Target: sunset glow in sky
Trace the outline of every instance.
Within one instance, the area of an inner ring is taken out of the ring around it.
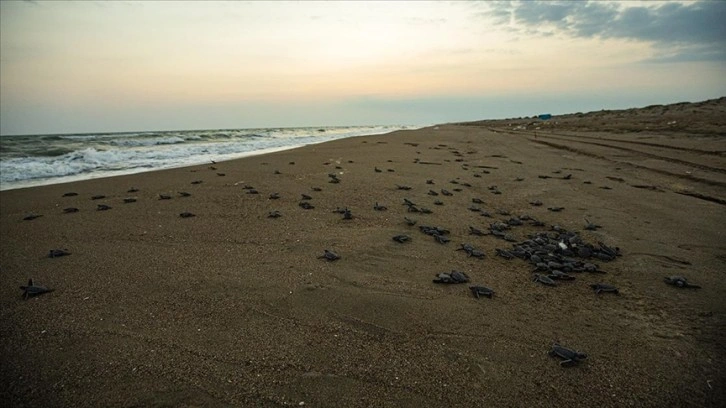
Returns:
[[[21,134],[373,124],[424,124],[618,108],[717,98],[726,94],[726,2],[487,2],[83,2],[1,1],[0,6],[0,135]]]

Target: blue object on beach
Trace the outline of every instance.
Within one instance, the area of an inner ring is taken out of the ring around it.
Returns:
[[[537,117],[541,120],[548,120],[552,118],[552,115],[550,114],[541,114]]]

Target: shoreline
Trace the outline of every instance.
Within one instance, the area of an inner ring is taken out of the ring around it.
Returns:
[[[0,183],[0,192],[15,189],[66,183],[91,179],[112,177],[169,169],[199,165],[210,162],[205,159],[204,161],[175,164],[169,164],[158,167],[139,166],[132,169],[114,170],[97,170],[58,177],[29,179],[31,180],[14,181],[7,183]],[[333,139],[329,139],[323,136],[323,140],[301,141],[290,145],[270,147],[236,153],[221,153],[214,156],[206,155],[214,158],[218,162],[227,161],[257,155],[293,149],[309,145],[324,143],[331,140],[335,140],[351,137],[384,134],[400,129],[395,129],[381,133],[347,136],[334,135]],[[132,135],[136,133],[130,132],[128,133],[111,133],[99,135],[112,136],[117,135],[121,137],[125,135]],[[301,128],[268,128],[269,131],[303,129]],[[330,131],[342,129],[348,129],[348,127],[326,127]],[[368,126],[371,131],[375,131],[371,128],[389,128],[394,126]],[[156,134],[160,132],[141,132],[145,134]],[[201,132],[213,132],[217,130],[206,130]],[[404,129],[418,129],[414,127],[407,127]],[[303,128],[307,129],[314,129],[319,132],[318,128]],[[38,135],[39,137],[56,135]],[[256,129],[240,129],[244,130],[258,130]],[[292,138],[292,142],[298,138]]]
[[[144,406],[151,405],[256,406],[305,405],[316,406],[470,406],[484,403],[497,406],[718,406],[726,401],[726,374],[719,366],[724,350],[726,248],[722,244],[723,204],[683,194],[683,190],[726,200],[724,158],[699,154],[698,149],[726,150],[726,140],[690,134],[550,132],[512,132],[506,121],[485,126],[446,125],[343,139],[229,161],[0,192],[0,299],[2,371],[0,397],[12,405],[77,406]],[[491,223],[520,220],[506,231],[519,243],[530,235],[564,229],[578,234],[585,242],[620,247],[621,256],[609,262],[591,259],[604,273],[575,273],[576,279],[550,287],[532,281],[534,266],[525,260],[499,257],[496,249],[512,249],[512,243],[493,235],[471,235],[471,226],[488,232]],[[548,354],[554,341],[588,354],[587,359],[568,369]],[[472,282],[450,286],[431,282],[438,273],[464,271]],[[24,300],[19,289],[29,278],[56,291]],[[679,289],[662,282],[670,275],[683,275],[702,289]],[[450,243],[441,243],[418,229],[422,224],[447,229]],[[470,284],[494,288],[494,297],[473,297]],[[591,284],[614,284],[621,293],[594,293]],[[485,253],[483,260],[456,249],[464,242]],[[404,198],[433,211],[429,214],[408,212]],[[698,178],[681,177],[691,164],[700,166]],[[46,258],[52,248],[68,249],[70,256]],[[341,256],[336,262],[319,259],[326,248]],[[349,208],[354,219],[344,220],[337,208]],[[411,239],[401,244],[391,239],[402,233]],[[29,222],[22,219],[31,213],[43,216]],[[419,221],[415,227],[406,224],[404,216]],[[585,219],[602,228],[585,229]],[[112,209],[98,212],[98,204]]]

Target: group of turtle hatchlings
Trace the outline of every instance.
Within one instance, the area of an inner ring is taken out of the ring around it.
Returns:
[[[586,244],[575,234],[555,226],[554,231],[560,232],[560,236],[550,237],[545,233],[535,234],[532,239],[519,244],[515,244],[512,250],[497,249],[497,255],[510,259],[517,257],[526,260],[535,265],[535,271],[543,271],[549,274],[533,273],[533,281],[550,286],[556,286],[556,280],[570,280],[575,278],[567,272],[600,272],[596,265],[572,260],[575,255],[583,258],[594,257],[604,261],[609,261],[620,255],[619,248],[610,248],[601,243],[599,248]],[[587,354],[553,343],[548,355],[561,358],[560,365],[564,367],[573,366],[587,358]],[[459,284],[471,282],[469,276],[463,272],[453,270],[449,272],[436,274],[433,283],[446,284]],[[31,277],[26,285],[20,286],[24,299],[52,292],[55,290],[36,284]],[[440,227],[420,226],[421,232],[434,237],[437,242],[444,244],[450,241],[448,237],[449,231]],[[681,288],[700,288],[700,286],[689,282],[682,276],[670,276],[663,279],[665,283]],[[501,231],[509,227],[494,223],[486,233],[470,226],[472,235],[488,235],[503,236]],[[495,293],[493,289],[475,284],[469,288],[475,298],[485,297],[492,298]],[[456,251],[464,251],[469,257],[484,258],[486,253],[468,244],[462,244]],[[618,289],[612,285],[598,283],[590,285],[597,294],[608,292],[618,294]],[[325,249],[323,255],[317,257],[328,261],[335,261],[342,258],[335,252]],[[50,249],[48,258],[55,258],[70,255],[67,249]],[[409,200],[404,199],[404,205],[409,206],[409,212],[424,212]],[[402,234],[393,237],[394,242],[405,243],[412,239],[407,235]],[[311,197],[304,194],[300,206],[305,209],[315,208],[307,202]],[[344,215],[344,219],[352,219],[351,211],[347,209],[335,211]],[[593,230],[601,227],[587,221],[586,229]],[[386,207],[375,203],[374,210],[385,211]],[[275,218],[281,215],[278,211],[272,211],[268,217]],[[416,225],[416,221],[405,218],[406,223],[410,226]],[[339,182],[338,177],[331,173],[331,183]],[[32,214],[23,220],[32,220],[41,216]],[[195,215],[187,212],[180,215],[184,219]],[[411,188],[406,186],[397,186],[404,191]],[[445,195],[452,195],[447,190],[440,190]],[[171,197],[160,195],[160,199],[170,199]],[[439,195],[431,189],[429,195]],[[70,196],[76,193],[68,193],[63,196]],[[541,202],[536,202],[531,205],[541,205]],[[562,208],[550,209],[556,212]],[[272,195],[271,199],[280,197]],[[185,197],[190,194],[182,193]],[[100,196],[93,199],[104,198]]]

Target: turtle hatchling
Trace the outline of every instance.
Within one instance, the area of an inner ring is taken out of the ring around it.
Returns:
[[[72,213],[79,212],[79,209],[74,207],[70,207],[63,209],[63,212],[66,213]]]
[[[190,212],[184,212],[180,213],[180,215],[181,218],[186,218],[195,217],[196,215]]]
[[[538,274],[534,274],[534,278],[533,281],[541,283],[545,285],[552,286],[556,286],[556,283],[549,277],[544,275]]]
[[[387,207],[379,204],[377,201],[373,207],[374,210],[379,211],[383,211],[387,210]]]
[[[48,257],[51,258],[55,258],[69,255],[72,254],[65,249],[50,249]]]
[[[482,296],[487,296],[485,297],[491,298],[495,292],[491,289],[483,286],[472,286],[468,288],[472,291],[472,292],[474,296],[478,299]]]
[[[282,216],[282,214],[277,210],[273,210],[275,211],[270,211],[268,214],[268,218],[278,218]]]
[[[604,292],[608,292],[612,293],[619,294],[619,293],[618,289],[614,286],[608,284],[596,283],[597,284],[592,284],[590,285],[594,290],[596,294],[599,294]]]
[[[340,259],[340,256],[333,252],[329,250],[325,249],[324,254],[318,257],[320,259],[324,259],[328,261],[334,261]]]
[[[397,235],[392,238],[395,241],[400,243],[404,243],[410,241],[411,239],[409,236],[405,235],[401,234],[403,235]]]
[[[701,288],[701,286],[694,284],[689,283],[685,277],[679,276],[672,276],[668,277],[665,277],[664,280],[667,284],[673,285],[680,288]]]
[[[561,358],[560,365],[564,367],[572,366],[587,358],[586,354],[567,348],[562,346],[555,342],[548,354],[552,357],[557,357]]]
[[[46,293],[53,292],[55,289],[50,289],[46,287],[34,284],[33,279],[29,279],[27,286],[20,286],[20,289],[23,290],[23,296],[26,300],[30,297],[40,295]]]
[[[453,284],[457,284],[469,282],[469,277],[465,273],[453,270],[449,273],[440,273],[436,275],[436,279],[433,280],[434,283]]]

